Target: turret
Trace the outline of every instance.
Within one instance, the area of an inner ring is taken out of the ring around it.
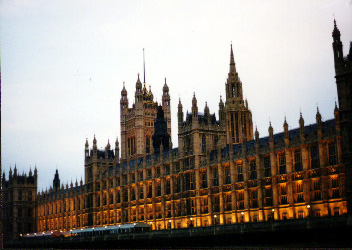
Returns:
[[[85,157],[86,161],[89,156],[89,149],[88,138],[86,138],[85,147]]]
[[[192,123],[194,124],[198,123],[198,111],[197,100],[195,96],[195,93],[194,93],[192,101]]]
[[[181,103],[181,101],[179,98],[178,111],[178,115],[177,113],[178,119],[178,126],[181,127],[182,127],[183,121],[183,107]]]
[[[60,181],[58,171],[58,169],[56,169],[56,172],[54,176],[53,183],[53,188],[55,191],[59,189],[60,187]]]
[[[234,143],[240,143],[242,139],[242,132],[245,135],[246,141],[253,140],[253,131],[252,116],[251,112],[248,108],[248,102],[244,102],[243,98],[242,83],[240,79],[236,70],[233,52],[231,43],[230,60],[230,69],[228,75],[227,82],[225,83],[226,89],[226,101],[225,105],[226,115],[226,131],[227,143],[229,143],[231,136]]]
[[[121,112],[121,117],[125,111],[128,107],[128,105],[127,90],[125,88],[125,82],[123,82],[123,88],[121,92],[120,106]]]
[[[143,100],[142,84],[139,77],[139,73],[138,76],[138,78],[136,84],[135,98],[135,102],[136,104],[142,102]]]
[[[207,123],[210,124],[211,120],[209,108],[207,105],[207,101],[205,104],[204,113],[204,115],[207,119]]]
[[[284,124],[283,123],[284,133],[284,137],[285,139],[289,139],[289,135],[288,126],[286,119],[286,115],[285,117]]]
[[[9,179],[12,179],[12,169],[10,165],[9,175]]]
[[[163,88],[162,102],[162,106],[164,113],[165,121],[166,119],[168,133],[171,135],[171,105],[170,101],[169,88],[166,82],[166,78],[165,77],[165,82]]]
[[[340,122],[339,111],[339,107],[338,109],[337,104],[335,101],[334,115],[336,123],[339,123]]]
[[[220,95],[219,110],[219,117],[220,125],[225,125],[225,109],[224,104],[222,100],[222,98]]]
[[[304,136],[304,120],[302,116],[302,114],[300,111],[300,116],[299,123],[301,135],[303,134]]]
[[[93,151],[96,151],[97,149],[97,141],[94,133],[93,146]]]
[[[108,141],[106,148],[106,151],[110,150],[111,146],[109,142],[109,138]]]
[[[343,49],[342,51],[343,46],[341,41],[340,38],[341,35],[339,30],[336,24],[336,20],[334,18],[334,29],[332,33],[333,41],[333,47],[334,55],[335,69],[337,74],[339,70],[342,63],[343,66]]]
[[[255,134],[255,142],[258,146],[259,144],[259,133],[257,129],[257,125],[256,127]]]
[[[15,163],[14,173],[14,177],[17,177],[17,168]]]
[[[274,142],[273,129],[272,124],[271,126],[271,122],[269,122],[269,130],[268,128],[269,136],[269,140],[270,142]]]
[[[115,156],[118,161],[119,159],[119,153],[120,153],[118,137],[116,137],[115,146]]]
[[[169,144],[170,136],[167,131],[167,127],[163,111],[161,106],[159,106],[158,109],[157,116],[156,120],[154,124],[154,135],[152,136],[153,144],[153,148],[156,153],[160,152],[160,146],[162,143],[163,149],[163,150],[168,151],[169,149]]]
[[[319,109],[317,106],[316,121],[316,122],[318,130],[322,128],[322,119],[321,115],[319,111]]]
[[[37,182],[37,177],[38,177],[37,173],[37,169],[35,165],[34,173],[35,183]]]

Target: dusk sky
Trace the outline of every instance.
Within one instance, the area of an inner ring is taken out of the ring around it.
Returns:
[[[109,138],[113,149],[116,136],[120,140],[120,100],[122,87],[125,80],[130,106],[133,102],[137,73],[143,74],[143,48],[145,48],[146,68],[146,84],[150,85],[155,99],[160,102],[165,76],[170,89],[173,145],[177,148],[177,105],[180,97],[184,113],[190,110],[194,91],[198,102],[198,110],[203,112],[206,101],[211,111],[218,119],[218,106],[221,94],[225,102],[225,83],[229,69],[230,55],[230,45],[232,41],[237,71],[243,84],[243,90],[261,137],[268,136],[269,116],[275,133],[282,131],[285,114],[290,128],[298,127],[300,109],[306,124],[315,123],[317,104],[324,120],[332,119],[335,100],[337,100],[332,44],[333,21],[335,17],[344,47],[344,54],[347,55],[352,37],[352,1],[333,0],[319,1],[112,1],[64,1],[18,1],[2,0],[0,4],[1,66],[1,131],[2,167],[7,179],[10,166],[28,174],[30,168],[37,167],[39,176],[38,191],[51,187],[56,167],[63,185],[84,177],[84,145],[87,137],[91,148],[95,133],[99,148],[105,148]]]

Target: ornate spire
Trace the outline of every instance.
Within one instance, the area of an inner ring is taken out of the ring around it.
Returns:
[[[332,32],[333,37],[340,37],[340,32],[336,24],[336,21],[334,17],[334,27],[333,34]]]
[[[230,58],[230,73],[235,73],[236,71],[234,57],[232,45],[232,41],[231,43],[231,47]]]
[[[144,47],[143,49],[143,61],[144,75],[144,84],[145,82],[145,60],[144,51]]]

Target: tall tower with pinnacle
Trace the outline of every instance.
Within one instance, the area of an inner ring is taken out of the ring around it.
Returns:
[[[226,84],[226,101],[225,105],[226,121],[226,130],[227,144],[229,144],[232,137],[232,143],[238,143],[242,142],[242,132],[246,141],[253,140],[253,131],[252,116],[251,112],[248,108],[248,102],[243,100],[243,94],[242,83],[236,71],[236,67],[233,52],[232,45],[231,43],[230,62],[230,67]]]
[[[347,188],[347,204],[349,217],[349,221],[352,225],[352,128],[352,59],[352,41],[350,44],[349,54],[344,58],[342,49],[343,47],[342,43],[340,39],[341,34],[336,24],[336,20],[334,20],[334,28],[332,33],[333,41],[332,45],[334,54],[335,74],[338,95],[339,111],[339,116],[341,127],[342,149],[342,160],[345,165],[346,170]]]

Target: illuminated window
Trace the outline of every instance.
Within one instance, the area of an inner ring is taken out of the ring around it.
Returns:
[[[332,192],[331,198],[338,198],[340,197],[339,188],[339,179],[337,178],[332,178],[331,181],[331,190],[332,188],[331,194]]]
[[[321,184],[320,180],[316,179],[314,180],[313,181],[313,189],[314,195],[313,199],[316,200],[321,200]]]
[[[238,182],[243,182],[243,168],[241,164],[239,164],[238,167]]]

